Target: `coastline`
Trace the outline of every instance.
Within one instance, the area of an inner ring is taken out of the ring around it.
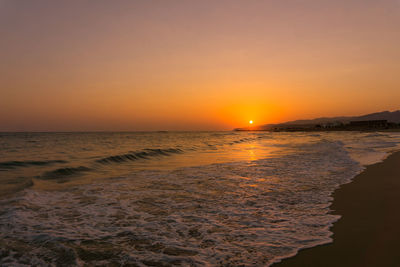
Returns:
[[[400,266],[400,254],[398,254],[400,237],[400,216],[398,209],[400,202],[400,150],[390,155],[383,161],[366,167],[364,171],[355,177],[351,183],[344,184],[333,193],[333,202],[331,206],[332,214],[337,214],[343,216],[332,226],[333,242],[331,243],[302,250],[293,257],[285,259],[271,266],[275,267],[296,266],[353,266]]]
[[[307,129],[303,128],[293,129],[253,129],[237,128],[232,130],[232,131],[245,132],[359,132],[363,133],[378,132],[400,132],[400,128],[379,129],[338,129],[334,128],[330,129]]]

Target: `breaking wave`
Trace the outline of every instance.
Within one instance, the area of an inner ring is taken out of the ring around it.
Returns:
[[[61,160],[57,160],[37,161],[33,161],[27,160],[29,161],[10,161],[0,162],[0,169],[11,169],[20,167],[37,166],[45,166],[60,163],[67,163],[67,161]]]
[[[46,172],[41,176],[37,178],[44,179],[54,179],[67,177],[76,176],[86,172],[93,170],[89,168],[84,166],[80,166],[78,167],[71,167],[61,168],[51,171]]]
[[[171,148],[167,149],[146,149],[142,151],[124,154],[106,157],[95,161],[98,163],[104,164],[117,163],[139,160],[140,159],[148,159],[152,157],[161,156],[168,156],[172,154],[176,154],[183,153],[183,150],[174,148]]]
[[[204,266],[267,266],[284,258],[295,255],[299,249],[332,242],[330,227],[339,217],[330,213],[329,205],[332,200],[332,192],[341,185],[348,182],[367,165],[379,161],[392,150],[399,148],[400,136],[395,134],[337,133],[312,134],[308,133],[162,133],[36,134],[34,144],[22,136],[17,144],[13,138],[0,145],[3,158],[0,192],[16,192],[0,199],[0,266],[7,266]],[[25,158],[35,159],[37,155],[46,156],[50,159],[65,158],[69,161],[21,161]],[[164,163],[172,168],[162,168]]]
[[[70,265],[119,265],[130,264],[140,266],[267,266],[281,259],[295,254],[299,249],[331,242],[329,228],[340,216],[328,214],[332,191],[342,184],[348,182],[362,169],[359,164],[351,159],[340,142],[323,141],[313,144],[303,145],[301,151],[286,156],[245,162],[235,162],[183,168],[170,171],[138,171],[129,176],[59,191],[39,192],[27,188],[21,197],[13,200],[15,204],[0,215],[0,238],[8,243],[1,244],[9,254],[6,258],[11,265],[26,262],[40,265],[54,265],[67,260]],[[51,174],[73,174],[77,171],[86,171],[84,167],[59,169]],[[24,248],[18,247],[19,242],[24,244]]]

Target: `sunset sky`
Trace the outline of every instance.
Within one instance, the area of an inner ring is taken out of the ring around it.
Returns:
[[[310,0],[306,1],[272,0],[259,1],[247,0],[206,0],[80,1],[0,0],[0,131],[175,130],[226,130],[247,125],[250,119],[257,125],[303,118],[344,115],[358,115],[379,111],[400,109],[400,0]]]

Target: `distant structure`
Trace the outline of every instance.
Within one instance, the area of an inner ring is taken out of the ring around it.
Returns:
[[[295,131],[309,131],[314,129],[319,126],[312,124],[304,124],[298,125],[294,124],[292,125],[288,124],[283,127],[276,127],[271,130],[276,131],[290,131],[288,132]]]
[[[388,121],[386,120],[366,120],[364,121],[351,121],[349,126],[352,127],[371,128],[384,128],[388,127]]]
[[[395,131],[400,131],[400,110],[393,112],[389,112],[387,111],[378,113],[374,113],[356,117],[345,117],[321,118],[310,120],[300,120],[278,124],[271,124],[234,129],[237,131],[274,131],[281,132],[279,131],[289,132],[306,131],[304,132],[313,131],[378,131],[382,130]]]
[[[344,126],[344,123],[340,121],[333,121],[335,122],[330,122],[319,124],[321,128],[328,129],[332,128],[336,128]],[[318,124],[315,126],[318,127]]]

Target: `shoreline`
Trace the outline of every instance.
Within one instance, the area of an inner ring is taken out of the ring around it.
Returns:
[[[297,129],[280,129],[276,130],[272,129],[234,129],[231,131],[242,132],[358,132],[362,133],[379,132],[400,132],[400,128],[379,129],[310,129],[301,128]]]
[[[352,182],[340,186],[332,195],[334,199],[331,206],[332,214],[343,216],[330,229],[333,233],[333,242],[331,243],[301,250],[293,257],[284,259],[280,262],[272,265],[274,267],[297,266],[353,266],[400,266],[400,257],[398,253],[400,246],[400,215],[397,210],[400,203],[400,150],[388,156],[381,162],[367,166],[365,170],[353,178]]]

